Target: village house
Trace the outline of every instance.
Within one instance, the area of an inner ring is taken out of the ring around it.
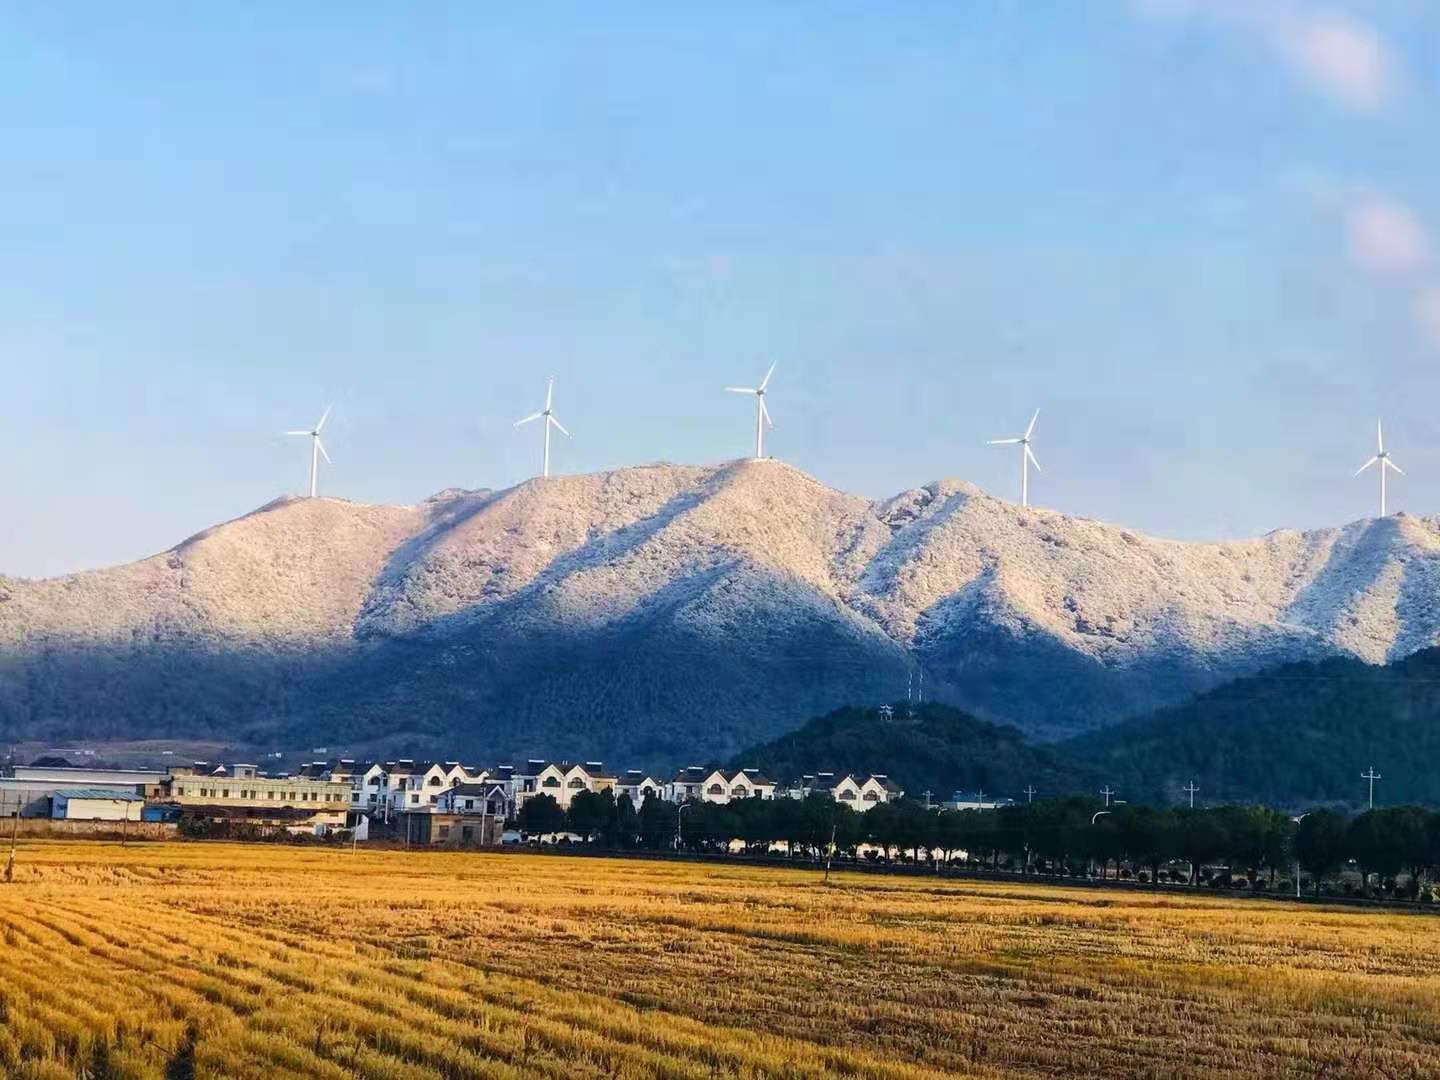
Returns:
[[[904,791],[884,774],[869,774],[861,776],[849,773],[820,772],[803,776],[792,782],[785,792],[791,798],[803,799],[815,794],[824,794],[836,801],[861,813],[879,804],[903,798]]]
[[[281,827],[294,831],[324,831],[345,826],[350,800],[350,784],[302,776],[270,777],[261,775],[254,764],[237,764],[231,767],[196,762],[193,766],[173,766],[163,786],[163,799],[180,807],[182,817],[201,818],[217,821],[240,821],[261,825]]]
[[[633,808],[638,811],[649,796],[664,798],[664,786],[658,779],[640,770],[628,770],[619,777],[615,788],[617,800],[622,797],[628,797]]]
[[[714,767],[692,766],[679,770],[667,787],[666,796],[671,802],[701,801],[724,804],[733,800],[753,797],[767,799],[774,797],[776,785],[756,769],[726,770]]]
[[[616,788],[617,778],[604,772],[601,762],[587,762],[582,765],[563,762],[548,762],[541,759],[531,759],[523,769],[515,769],[513,784],[513,801],[516,812],[530,799],[540,794],[550,794],[562,808],[568,808],[573,797],[581,791],[599,792]]]
[[[458,784],[439,795],[435,807],[435,812],[443,814],[480,815],[504,819],[510,815],[509,789],[507,783],[487,781]]]

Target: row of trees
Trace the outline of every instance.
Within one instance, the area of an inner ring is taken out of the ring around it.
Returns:
[[[1273,887],[1279,874],[1290,880],[1297,864],[1310,878],[1317,894],[1323,882],[1353,863],[1365,888],[1404,876],[1408,893],[1418,895],[1428,875],[1440,870],[1440,814],[1415,807],[1376,809],[1353,816],[1323,808],[1297,818],[1257,805],[1182,810],[1123,804],[1106,811],[1090,798],[1072,797],[982,811],[941,811],[907,800],[877,805],[863,814],[821,795],[806,799],[747,799],[725,804],[694,802],[678,805],[651,797],[639,809],[607,792],[579,792],[566,811],[547,795],[531,799],[522,807],[516,824],[531,835],[571,832],[594,844],[615,849],[727,851],[739,843],[747,852],[762,853],[781,843],[790,854],[818,858],[830,852],[843,859],[910,860],[1032,872],[1108,876]]]

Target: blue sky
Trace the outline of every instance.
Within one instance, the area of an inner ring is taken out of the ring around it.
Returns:
[[[1440,16],[1419,0],[1313,4],[1297,0],[977,0],[966,4],[596,5],[14,5],[0,15],[0,111],[5,199],[0,199],[0,572],[38,576],[139,558],[306,483],[305,445],[277,437],[335,403],[321,492],[372,502],[414,502],[443,487],[507,486],[539,471],[539,432],[510,425],[539,405],[546,374],[557,375],[556,411],[576,437],[556,444],[555,470],[572,473],[658,460],[711,462],[744,455],[752,436],[747,402],[719,388],[753,381],[776,359],[769,450],[832,485],[875,497],[950,475],[1015,498],[1017,461],[983,440],[1016,433],[1037,406],[1035,503],[1176,538],[1202,539],[1340,522],[1375,512],[1375,483],[1349,477],[1371,452],[1377,414],[1407,475],[1391,483],[1392,508],[1428,514],[1440,500],[1440,266],[1436,266]]]

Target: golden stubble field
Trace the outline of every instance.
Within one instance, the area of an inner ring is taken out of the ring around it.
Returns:
[[[35,841],[22,845],[15,883],[0,890],[0,1076],[642,1077],[1233,1076],[1418,1077],[1440,1074],[1440,921],[1425,917],[1138,893],[840,875],[827,888],[816,872],[499,854],[362,852],[198,843],[134,845]]]

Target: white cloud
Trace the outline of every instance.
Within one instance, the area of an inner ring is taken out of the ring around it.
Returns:
[[[1307,84],[1343,106],[1358,111],[1375,111],[1386,103],[1398,82],[1399,63],[1378,30],[1370,23],[1338,9],[1290,0],[1134,0],[1136,9],[1149,17],[1175,19],[1200,19],[1255,36]]]
[[[1426,228],[1417,215],[1402,203],[1382,198],[1367,198],[1354,203],[1346,212],[1346,226],[1350,256],[1357,265],[1366,270],[1377,273],[1407,273],[1423,267],[1430,260],[1430,244]]]
[[[1381,37],[1374,27],[1339,11],[1319,10],[1293,13],[1282,18],[1274,39],[1278,48],[1305,77],[1333,99],[1351,108],[1368,111],[1378,109],[1389,96],[1393,86],[1395,62]]]

